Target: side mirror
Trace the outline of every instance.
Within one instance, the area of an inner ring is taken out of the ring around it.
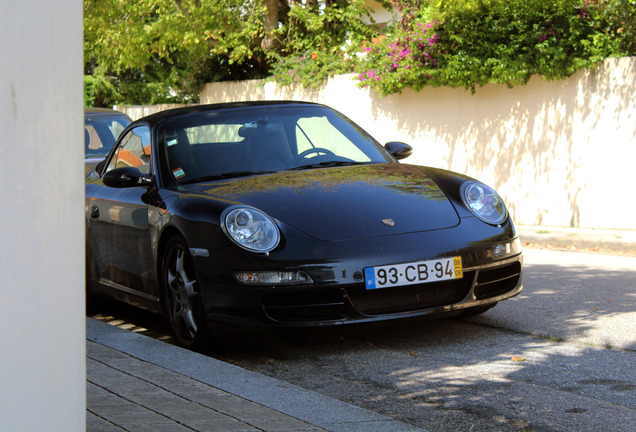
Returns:
[[[109,187],[118,188],[124,188],[138,186],[147,186],[151,184],[152,180],[149,176],[141,173],[137,168],[131,167],[124,167],[120,168],[116,168],[106,172],[102,177],[103,184]]]
[[[96,166],[94,170],[95,173],[101,173],[103,170],[106,160],[106,158],[105,158],[99,162]]]
[[[400,142],[394,141],[386,143],[384,147],[395,159],[399,160],[404,159],[412,155],[413,149],[410,145]]]

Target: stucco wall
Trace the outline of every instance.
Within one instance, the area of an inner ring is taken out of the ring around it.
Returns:
[[[0,104],[0,188],[3,194],[0,211],[0,431],[85,431],[85,342],[83,178],[82,5],[81,0],[3,1],[0,16]]]
[[[368,89],[358,89],[350,76],[339,76],[330,80],[320,89],[304,89],[300,87],[280,87],[271,82],[253,81],[207,84],[201,94],[201,103],[247,100],[269,100],[292,99],[320,102],[338,109],[376,137],[382,143],[392,140],[404,141],[415,146],[414,155],[404,162],[446,168],[473,176],[495,187],[505,199],[516,222],[520,224],[596,228],[636,229],[630,191],[632,170],[636,160],[636,58],[607,59],[597,70],[578,72],[569,79],[550,82],[534,77],[527,86],[510,89],[500,85],[487,85],[473,94],[463,89],[431,88],[418,92],[406,91],[400,95],[381,97]]]

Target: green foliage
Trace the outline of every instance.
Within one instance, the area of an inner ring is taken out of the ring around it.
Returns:
[[[196,101],[205,82],[262,78],[267,76],[281,84],[300,83],[307,86],[316,86],[332,75],[356,71],[361,86],[369,86],[386,95],[410,88],[418,90],[426,86],[476,87],[491,83],[522,85],[534,74],[550,79],[567,77],[579,69],[591,67],[608,56],[636,54],[636,0],[380,0],[383,6],[399,12],[400,18],[385,29],[385,36],[380,37],[364,0],[187,0],[84,0],[85,104],[105,106],[121,103],[134,104]],[[271,17],[272,8],[278,8],[277,16]]]
[[[431,1],[421,0],[418,10],[409,12],[413,19],[397,27],[380,43],[369,47],[365,57],[358,67],[358,77],[361,86],[370,86],[382,94],[400,93],[406,87],[418,90],[428,85],[474,88],[490,83],[513,85],[523,85],[535,74],[551,80],[567,77],[579,69],[592,67],[607,57],[623,53],[617,31],[612,25],[604,3],[587,3],[583,5],[578,0],[560,0],[547,2],[543,0],[445,0]]]
[[[268,69],[260,46],[263,7],[261,1],[216,0],[85,0],[84,5],[84,34],[85,74],[102,83],[108,83],[118,91],[101,92],[104,87],[95,87],[91,90],[93,103],[103,105],[124,103],[190,102],[196,99],[202,85],[210,79],[207,75],[212,65],[219,65],[218,76],[263,77]]]
[[[84,75],[84,106],[88,107],[99,106],[104,106],[100,104],[101,99],[107,98],[114,100],[121,98],[121,94],[117,90],[115,86],[108,80],[100,76],[92,76]]]
[[[95,102],[96,95],[95,94],[94,77],[90,76],[84,76],[84,107],[93,107]]]
[[[282,0],[266,2],[278,8],[278,28],[267,32],[277,37],[273,48],[264,49],[266,0],[134,0],[84,0],[84,34],[85,74],[105,85],[95,86],[87,80],[88,103],[99,105],[175,102],[191,102],[196,100],[203,84],[207,82],[259,78],[272,75],[283,83],[292,82],[291,73],[304,54],[311,60],[296,70],[306,83],[316,83],[333,74],[352,71],[353,67],[345,52],[373,34],[364,0],[326,0],[322,6],[315,0],[300,1]]]
[[[337,74],[353,72],[355,65],[355,58],[363,42],[377,35],[377,29],[373,26],[371,16],[363,0],[353,0],[346,2],[328,2],[323,11],[308,5],[296,5],[290,8],[287,23],[280,29],[283,45],[279,51],[270,54],[270,58],[274,61],[272,65],[271,78],[280,84],[302,83],[304,85],[314,87],[322,83],[327,78]]]
[[[435,79],[439,74],[440,68],[439,61],[442,55],[439,32],[439,22],[433,21],[425,24],[418,22],[414,23],[412,30],[397,29],[391,37],[385,38],[379,43],[371,47],[365,48],[366,57],[360,64],[358,78],[362,86],[369,86],[376,89],[380,93],[385,95],[402,91],[406,86],[419,90],[425,85],[435,84]]]
[[[308,87],[316,87],[323,83],[327,78],[339,74],[348,73],[354,70],[355,64],[346,58],[344,52],[334,53],[314,51],[308,51],[300,55],[293,55],[282,58],[278,63],[273,66],[272,75],[269,79],[275,81],[281,85],[286,85],[298,83]]]
[[[619,37],[620,48],[627,54],[632,56],[636,55],[636,0],[599,0],[595,3],[600,3],[601,11],[605,14],[605,18],[612,24],[612,29]]]

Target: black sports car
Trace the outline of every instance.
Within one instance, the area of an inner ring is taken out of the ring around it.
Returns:
[[[468,177],[440,169],[397,163],[413,151],[407,144],[391,142],[383,146],[341,114],[325,106],[299,102],[249,102],[190,107],[161,112],[136,121],[127,127],[106,159],[86,179],[87,294],[104,294],[166,315],[177,341],[186,347],[201,344],[212,334],[255,324],[286,328],[367,322],[450,312],[479,313],[522,291],[522,255],[518,235],[502,201],[493,189]]]

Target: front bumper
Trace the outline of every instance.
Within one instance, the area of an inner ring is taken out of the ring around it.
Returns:
[[[519,294],[522,289],[523,255],[519,250],[500,259],[491,253],[496,245],[512,243],[516,237],[512,226],[497,229],[493,227],[494,235],[490,236],[472,226],[473,220],[464,220],[461,229],[455,228],[453,237],[443,231],[426,233],[420,237],[413,234],[382,239],[377,245],[366,241],[363,247],[352,242],[335,245],[320,252],[327,258],[308,257],[305,261],[274,256],[261,257],[251,263],[242,252],[218,254],[196,260],[205,313],[211,327],[244,326],[256,325],[283,328],[316,327],[379,321],[445,313],[492,304]],[[441,256],[462,256],[464,278],[453,280],[371,290],[366,290],[362,275],[364,267],[411,261],[415,259],[443,257]],[[230,276],[233,271],[264,268],[284,270],[302,270],[310,275],[315,284],[298,286],[254,286],[240,285]],[[414,249],[420,255],[413,257]],[[471,241],[469,233],[476,238]]]
[[[365,289],[364,283],[329,287],[303,287],[292,290],[278,289],[256,295],[261,298],[260,304],[254,304],[254,309],[248,314],[237,314],[235,308],[229,320],[219,319],[225,316],[219,309],[211,310],[208,319],[213,322],[220,322],[238,324],[237,317],[241,315],[245,318],[254,317],[261,323],[276,327],[312,327],[378,321],[445,313],[495,303],[519,294],[522,289],[522,254],[510,259],[476,268],[465,268],[463,279],[402,287],[396,287],[370,291]]]

